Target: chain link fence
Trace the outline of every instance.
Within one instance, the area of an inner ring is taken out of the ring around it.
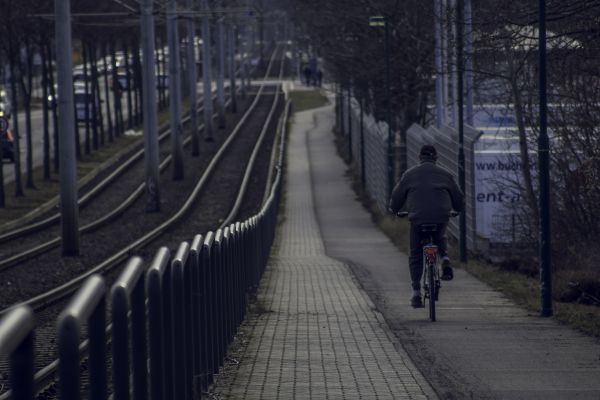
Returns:
[[[338,126],[342,128],[341,132],[348,141],[349,157],[355,162],[362,179],[365,184],[365,190],[376,203],[381,212],[386,212],[389,200],[387,195],[390,191],[388,180],[388,164],[387,145],[388,130],[386,122],[377,122],[373,116],[361,112],[360,104],[356,99],[348,97],[347,92],[338,96],[337,118]]]
[[[337,95],[338,103],[336,107],[338,126],[348,142],[347,154],[353,160],[364,183],[364,189],[376,203],[381,212],[386,212],[390,190],[388,182],[387,133],[387,124],[383,122],[377,122],[372,115],[361,113],[361,107],[357,100],[349,97],[347,92],[343,91]],[[439,130],[434,127],[424,128],[417,124],[413,124],[407,132],[407,158],[408,168],[415,166],[419,163],[418,155],[420,148],[423,144],[433,144],[438,151],[438,164],[452,173],[454,177],[458,182],[458,132],[453,127],[445,126]],[[467,226],[467,248],[472,251],[476,251],[479,247],[476,233],[474,151],[474,145],[480,134],[471,127],[465,126],[464,142],[466,187],[465,194]],[[450,220],[448,233],[458,240],[459,236],[459,221],[457,217]]]

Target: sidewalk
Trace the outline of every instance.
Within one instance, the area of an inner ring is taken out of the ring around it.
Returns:
[[[295,114],[289,139],[285,212],[285,220],[279,230],[273,254],[261,283],[257,301],[264,310],[257,315],[252,313],[244,329],[249,330],[248,344],[239,360],[240,364],[231,376],[220,378],[215,392],[223,398],[254,399],[294,398],[305,399],[379,398],[384,399],[431,399],[437,397],[403,350],[395,350],[391,332],[364,291],[359,288],[348,266],[325,255],[324,248],[314,211],[307,143],[307,130],[312,129],[313,111]]]
[[[600,399],[600,343],[552,320],[529,315],[500,294],[460,269],[455,270],[455,280],[443,285],[437,323],[428,322],[426,310],[414,310],[408,304],[411,294],[406,257],[374,226],[369,215],[356,200],[345,172],[346,167],[337,155],[331,132],[334,120],[333,105],[295,115],[289,141],[286,202],[283,209],[285,220],[278,233],[278,240],[258,294],[258,305],[264,309],[244,324],[245,351],[239,357],[240,364],[219,380],[216,390],[223,398],[282,398],[434,398],[457,399]]]

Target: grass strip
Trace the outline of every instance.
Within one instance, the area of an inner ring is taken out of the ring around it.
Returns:
[[[290,92],[290,97],[292,101],[293,106],[292,108],[293,112],[299,112],[315,108],[318,108],[328,104],[328,99],[322,94],[320,90],[315,89],[313,90],[299,90]]]
[[[504,269],[497,265],[471,256],[466,264],[454,263],[456,267],[464,269],[478,279],[504,295],[533,315],[540,315],[541,307],[541,301],[539,279],[519,272]],[[400,251],[408,255],[409,233],[409,222],[404,219],[399,219],[387,214],[382,214],[375,203],[361,187],[360,174],[355,164],[350,164],[346,173],[351,179],[353,188],[363,206],[369,211],[374,222],[390,239]],[[562,302],[555,299],[553,303],[555,320],[593,337],[600,338],[600,307],[572,302]],[[347,146],[342,136],[336,134],[336,145],[340,156],[344,159],[344,152]],[[449,251],[451,259],[458,260],[458,246],[450,240]],[[556,281],[562,277],[555,273],[554,287],[564,286],[565,282]]]

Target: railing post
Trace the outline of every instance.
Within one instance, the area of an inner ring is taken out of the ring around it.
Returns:
[[[247,218],[241,225],[240,250],[240,256],[241,260],[240,269],[240,284],[242,292],[241,293],[242,298],[241,299],[242,303],[240,307],[242,315],[242,320],[244,317],[244,304],[246,300],[246,292],[248,291],[248,287],[246,279],[248,269],[251,265],[250,261],[248,257],[248,227],[249,221]]]
[[[193,389],[193,398],[200,398],[202,390],[202,375],[205,365],[203,360],[205,349],[205,330],[206,326],[205,317],[206,296],[202,286],[204,279],[202,275],[203,239],[202,235],[195,235],[190,248],[190,265],[191,299],[190,303],[191,311],[193,354],[192,385]]]
[[[144,286],[143,271],[135,286],[131,295],[131,324],[133,376],[133,391],[135,400],[144,400],[148,399],[148,367],[147,342],[146,319],[146,301]]]
[[[231,332],[231,320],[230,305],[231,301],[230,272],[230,260],[231,238],[230,227],[228,226],[223,229],[223,241],[221,247],[222,258],[223,288],[224,304],[223,302],[224,332],[224,343],[222,356],[225,356],[227,348],[230,342]]]
[[[169,359],[171,353],[167,353],[165,347],[165,336],[163,312],[163,278],[167,269],[170,253],[167,247],[161,247],[156,254],[147,274],[146,281],[146,289],[148,300],[149,335],[150,373],[149,377],[150,389],[150,398],[153,400],[161,400],[170,398],[170,392],[167,394],[167,375],[171,375],[167,368],[165,361]]]
[[[172,332],[173,346],[171,370],[173,374],[173,399],[189,400],[187,361],[187,354],[190,350],[187,346],[187,323],[186,318],[187,314],[186,297],[185,268],[187,261],[189,250],[189,243],[183,241],[179,246],[177,251],[171,263],[171,284],[172,302],[170,310],[172,314],[172,323],[170,327]]]
[[[214,232],[208,232],[204,241],[202,256],[202,275],[203,279],[202,286],[206,305],[205,306],[206,313],[204,320],[205,321],[204,328],[205,335],[204,342],[204,347],[205,351],[204,356],[205,368],[204,372],[206,375],[203,381],[203,387],[207,387],[213,381],[213,377],[215,362],[216,340],[216,334],[215,295],[215,280],[213,266],[213,262],[214,256],[213,252]]]
[[[65,400],[80,399],[80,392],[79,359],[80,361],[79,347],[80,327],[82,323],[87,321],[89,336],[89,358],[90,400],[106,399],[106,379],[105,356],[106,337],[105,330],[105,288],[104,279],[98,275],[92,275],[82,286],[59,316],[57,323],[58,332],[57,336],[59,360],[59,383],[60,399]]]
[[[241,273],[244,267],[244,259],[242,253],[242,247],[243,243],[242,234],[242,225],[240,222],[236,222],[235,227],[235,245],[234,268],[236,301],[235,305],[236,325],[236,333],[238,330],[239,326],[243,320],[242,305],[242,300],[245,289],[243,287],[241,277]]]
[[[32,310],[26,306],[19,306],[11,311],[4,317],[0,323],[0,355],[5,355],[10,357],[10,378],[12,397],[13,400],[33,400],[34,396],[34,349],[33,351],[35,320]]]
[[[220,284],[220,268],[221,264],[220,260],[221,256],[220,251],[220,247],[222,239],[222,230],[219,229],[215,234],[211,249],[211,265],[212,283],[211,287],[213,300],[213,322],[214,326],[212,330],[213,342],[213,356],[212,375],[217,374],[219,370],[222,338],[222,327],[221,323],[222,315],[220,293],[221,295]]]
[[[113,389],[114,400],[120,400],[129,399],[130,390],[129,383],[129,348],[128,321],[129,301],[125,290],[118,290],[118,287],[113,286],[112,293],[112,322],[113,326],[112,333],[112,348]]]
[[[216,310],[216,322],[217,326],[216,333],[217,339],[216,360],[214,373],[218,373],[221,364],[224,357],[225,339],[226,335],[225,330],[224,302],[223,289],[224,285],[223,278],[223,230],[219,229],[216,233],[213,245],[214,261],[213,269],[215,274],[215,288]]]
[[[260,232],[260,220],[258,216],[254,216],[253,219],[253,264],[254,262],[253,269],[252,284],[254,288],[257,288],[260,280],[260,239],[261,241]]]
[[[113,325],[112,334],[113,361],[112,365],[113,373],[113,394],[115,400],[130,399],[129,379],[130,375],[129,343],[131,339],[132,357],[131,369],[133,373],[133,391],[135,400],[143,400],[147,399],[146,347],[144,282],[143,278],[144,270],[141,258],[135,257],[130,260],[125,268],[113,285],[111,290],[112,316]],[[129,327],[129,314],[131,310],[131,335]]]

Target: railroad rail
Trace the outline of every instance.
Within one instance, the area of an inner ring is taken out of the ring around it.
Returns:
[[[97,292],[80,285],[92,285],[86,282],[94,281],[94,287],[100,287],[98,280],[104,280],[97,274],[105,272],[118,266],[136,250],[159,237],[164,231],[181,220],[191,208],[225,152],[237,135],[257,104],[265,88],[265,84],[261,84],[258,92],[251,106],[214,157],[181,210],[160,226],[148,233],[103,262],[77,278],[43,294],[2,312],[2,314],[11,314],[17,310],[30,309],[39,310],[72,293],[80,287],[80,292]],[[272,240],[272,233],[267,235],[266,228],[261,226],[268,222],[259,222],[268,219],[269,229],[273,231],[275,224],[275,211],[281,183],[280,173],[282,166],[282,152],[284,140],[282,138],[279,148],[280,153],[279,162],[276,168],[278,172],[273,184],[271,192],[260,213],[242,222],[232,223],[227,226],[221,226],[214,234],[210,232],[204,237],[197,235],[191,245],[177,253],[180,267],[186,263],[182,254],[200,254],[202,248],[210,249],[213,244],[220,249],[229,249],[239,252],[246,245],[246,252],[253,252]],[[220,300],[228,304],[225,308],[232,312],[235,316],[225,324],[224,331],[228,332],[227,339],[221,339],[221,345],[231,339],[233,326],[240,323],[244,313],[245,297],[239,292],[257,284],[268,252],[264,249],[253,256],[255,260],[259,255],[263,266],[247,276],[242,283],[242,275],[237,276],[233,286],[229,287],[229,283],[221,283],[233,297],[225,296],[221,293],[217,293]],[[242,186],[238,192],[238,197],[228,219],[234,218],[247,186],[249,173],[252,169],[257,152],[264,138],[267,129],[263,129],[254,148],[248,164]],[[36,373],[36,391],[47,384],[48,378],[56,373],[58,360]],[[276,91],[271,109],[264,125],[268,126],[274,115],[274,111],[278,103],[279,91]],[[77,344],[80,354],[88,348],[88,340]],[[139,265],[139,262],[130,261],[124,273],[127,276],[137,275],[130,272],[132,263]],[[164,265],[165,251],[161,250],[156,256],[164,260],[157,263]],[[0,399],[9,398],[11,392],[3,394]],[[115,285],[127,279],[121,277],[116,281]],[[273,57],[267,69],[267,77],[271,68]],[[280,79],[283,72],[283,62],[279,72]],[[147,282],[150,282],[150,274],[154,269],[150,268]],[[232,278],[233,271],[224,278]],[[4,348],[0,338],[0,351]],[[233,257],[226,263],[233,263]],[[240,270],[236,269],[236,274],[241,274]],[[78,314],[70,306],[73,314]],[[241,262],[249,259],[242,257]],[[224,356],[221,348],[219,355]],[[247,242],[254,236],[253,242]],[[237,304],[232,308],[232,302]],[[113,307],[113,320],[115,312]],[[110,326],[105,330],[110,331]]]

